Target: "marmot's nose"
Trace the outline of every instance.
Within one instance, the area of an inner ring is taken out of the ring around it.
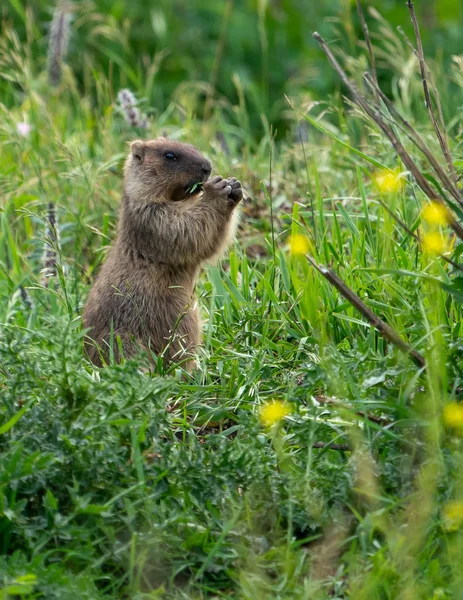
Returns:
[[[202,165],[202,169],[205,176],[208,177],[211,173],[211,164],[209,161],[205,161]]]

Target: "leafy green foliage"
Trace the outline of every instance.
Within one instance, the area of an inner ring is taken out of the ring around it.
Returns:
[[[424,197],[405,173],[406,186],[389,194],[378,190],[375,180],[382,167],[403,169],[380,134],[353,109],[347,115],[337,99],[302,118],[308,83],[297,69],[313,58],[309,48],[298,56],[318,10],[336,12],[341,3],[322,3],[310,13],[299,3],[237,3],[225,29],[227,41],[216,84],[229,103],[213,96],[208,119],[198,118],[207,90],[197,82],[209,80],[224,7],[219,3],[189,3],[185,10],[188,37],[172,3],[158,2],[147,20],[143,2],[79,4],[72,26],[70,50],[60,86],[51,90],[46,80],[42,29],[49,5],[41,1],[28,8],[10,0],[1,42],[0,213],[0,599],[213,598],[454,598],[461,589],[462,532],[458,525],[458,506],[462,507],[462,443],[458,426],[442,422],[442,408],[462,398],[461,279],[443,259],[424,255],[396,217],[416,233]],[[133,129],[114,108],[119,87],[127,85],[156,109],[147,136],[167,135],[196,144],[211,160],[215,173],[239,177],[246,189],[238,240],[221,265],[208,267],[198,286],[204,324],[204,345],[198,356],[198,369],[189,376],[175,366],[150,374],[146,355],[98,370],[83,357],[81,311],[90,285],[114,235],[127,141],[146,133]],[[377,20],[381,74],[398,73],[390,90],[398,107],[415,123],[437,155],[439,151],[422,107],[421,81],[408,47],[382,22]],[[427,359],[422,370],[380,336],[288,242],[288,236],[301,236],[318,262],[331,266],[365,303]],[[439,82],[446,114],[462,101],[461,63],[454,60],[449,83]],[[284,421],[266,429],[259,420],[259,408],[276,399],[292,409]],[[44,285],[41,275],[44,244],[55,245],[58,273]],[[460,127],[456,115],[448,131],[457,169],[461,169]],[[56,206],[60,245],[46,238],[49,201]],[[256,119],[257,113],[285,124],[277,144],[269,127]],[[354,14],[345,2],[345,39],[355,39]],[[169,62],[142,59],[169,46]],[[453,247],[449,256],[458,263],[462,247],[442,228]],[[295,111],[282,112],[284,91],[289,92]],[[212,43],[191,44],[210,27]],[[361,54],[348,66],[359,74],[365,58]],[[444,21],[448,0],[430,15]],[[324,67],[321,92],[333,85]],[[282,85],[295,61],[297,76]],[[391,18],[398,5],[390,1],[384,8]],[[177,86],[187,72],[193,84]],[[451,501],[456,524],[448,527]],[[255,45],[268,50],[265,62]]]
[[[342,38],[344,49],[351,51],[361,30],[353,1],[347,0],[328,0],[312,4],[309,11],[304,0],[286,0],[280,3],[263,0],[194,0],[184,1],[158,0],[155,6],[141,0],[133,0],[129,3],[119,0],[86,1],[72,3],[73,24],[67,59],[80,87],[90,97],[101,97],[102,76],[110,79],[116,92],[125,87],[137,90],[157,119],[173,99],[181,104],[185,94],[195,101],[195,109],[200,114],[207,103],[209,84],[215,88],[215,101],[221,105],[227,121],[234,126],[242,124],[234,107],[245,102],[247,128],[260,137],[270,122],[282,136],[290,124],[290,114],[285,109],[284,93],[303,102],[323,98],[338,85],[335,77],[328,69],[311,35],[314,28],[336,39]],[[13,22],[22,42],[30,45],[30,50],[37,59],[32,66],[35,76],[47,69],[43,37],[49,30],[54,1],[42,0],[26,3],[16,0],[5,0],[2,7],[6,22]],[[458,25],[462,10],[459,0],[428,0],[417,4],[418,14],[425,24],[424,35],[431,51],[446,46],[445,71],[452,55],[460,50],[460,33]],[[389,0],[370,3],[395,25],[401,25],[410,36],[412,29],[401,0]],[[0,84],[2,100],[8,106],[15,104],[11,86]],[[326,16],[335,24],[335,32],[325,23]],[[388,83],[390,73],[382,78]]]

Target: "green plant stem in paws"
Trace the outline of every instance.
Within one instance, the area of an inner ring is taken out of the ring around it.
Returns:
[[[203,189],[203,185],[205,185],[201,182],[198,182],[193,184],[187,188],[187,193],[191,195],[201,192]]]

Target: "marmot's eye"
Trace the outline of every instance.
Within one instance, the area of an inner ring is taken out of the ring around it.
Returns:
[[[175,154],[171,152],[168,152],[164,154],[165,159],[169,161],[173,161],[177,160],[176,156]]]

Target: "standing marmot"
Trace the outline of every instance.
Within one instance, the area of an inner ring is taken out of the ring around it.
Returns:
[[[236,207],[242,197],[241,183],[234,178],[224,179],[219,176],[208,179],[211,173],[211,165],[194,146],[163,139],[151,141],[136,141],[131,144],[131,151],[125,163],[124,191],[119,218],[118,235],[91,291],[84,312],[84,326],[89,329],[86,350],[91,360],[101,366],[101,358],[108,360],[111,344],[117,361],[121,342],[125,358],[135,354],[138,348],[145,348],[168,359],[177,361],[191,357],[200,339],[200,322],[194,294],[194,289],[201,264],[222,252],[233,233]]]

